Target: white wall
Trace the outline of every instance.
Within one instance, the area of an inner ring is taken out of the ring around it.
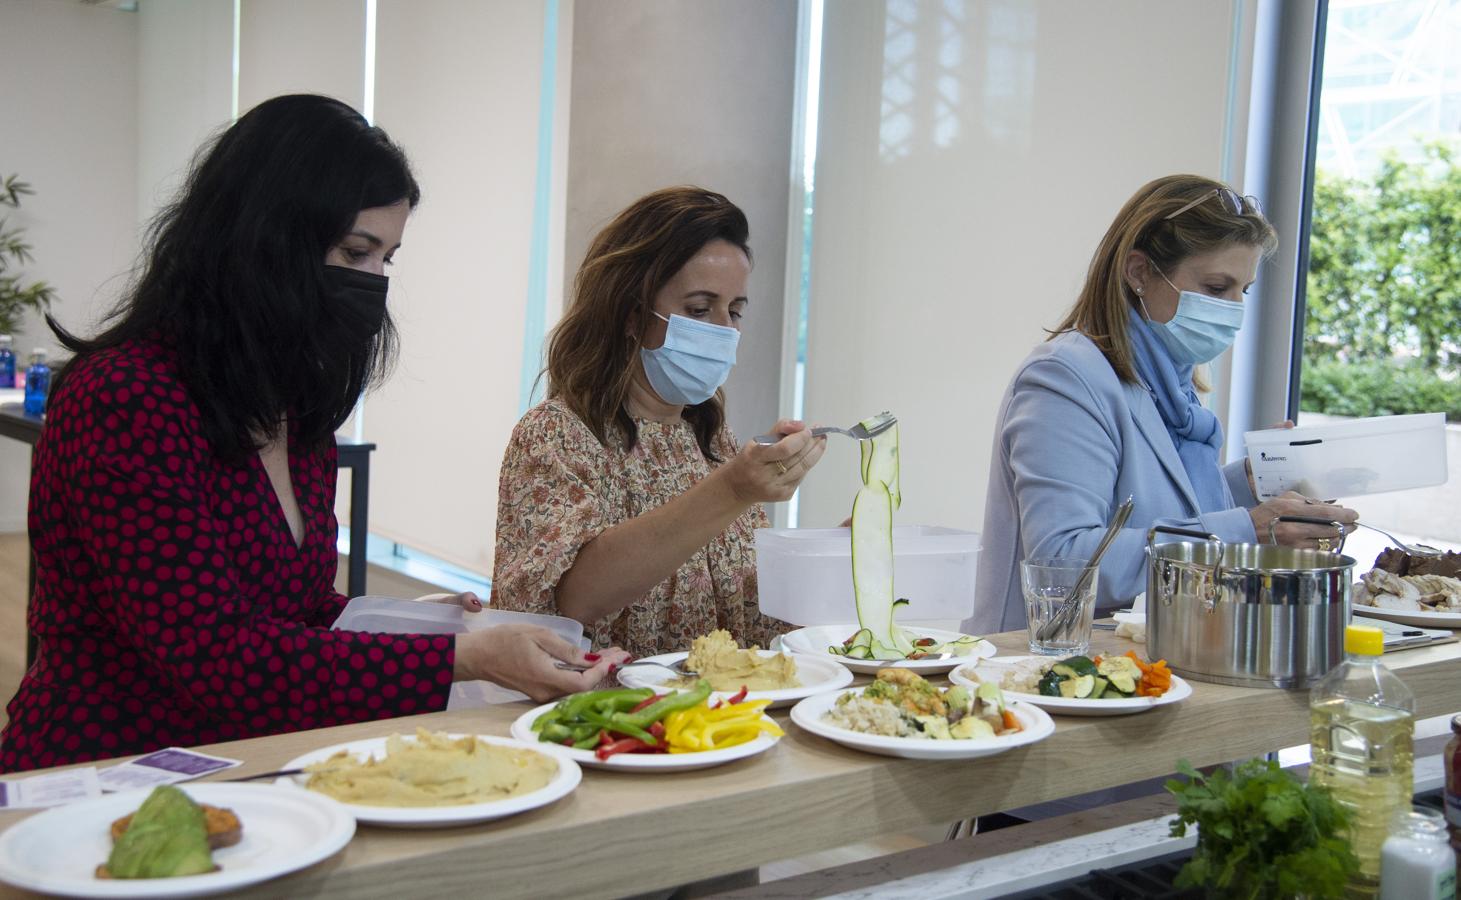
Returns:
[[[779,390],[795,74],[797,4],[783,0],[700,0],[694,3],[667,3],[660,0],[577,3],[575,14],[564,285],[570,285],[592,235],[624,207],[651,190],[678,184],[695,184],[725,194],[747,213],[755,262],[737,364],[727,386],[729,422],[743,440],[766,430],[779,416]]]
[[[1183,171],[1223,176],[1230,98],[1246,115],[1246,97],[1229,98],[1229,65],[1250,41],[1233,22],[1241,0],[1109,0],[1094,5],[1043,0],[892,0],[826,4],[816,182],[806,398],[807,418],[844,425],[886,408],[899,415],[904,465],[901,522],[981,529],[995,415],[1013,369],[1072,304],[1091,254],[1118,208],[1137,187],[1159,175]],[[800,524],[825,527],[846,517],[857,486],[855,446],[835,441],[802,488]]]
[[[140,0],[136,16],[138,32],[138,77],[137,86],[138,124],[137,221],[147,223],[161,206],[172,200],[198,147],[230,122],[233,97],[233,0]]]
[[[283,94],[306,92],[330,95],[360,110],[364,104],[366,11],[365,0],[243,0],[240,11],[239,32],[239,111],[240,115],[264,100]]]
[[[0,0],[0,153],[0,173],[19,173],[36,191],[10,219],[10,225],[26,227],[35,260],[23,270],[28,277],[49,281],[59,293],[53,312],[66,327],[86,334],[120,294],[136,252],[137,85],[137,17],[117,10],[55,0]],[[27,449],[12,440],[0,440],[0,531],[24,531],[29,462]],[[34,345],[58,348],[42,321],[28,321],[15,342],[23,357]]]

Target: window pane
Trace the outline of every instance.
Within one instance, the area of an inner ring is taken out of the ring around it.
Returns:
[[[1322,87],[1301,386],[1302,425],[1336,418],[1445,411],[1451,480],[1445,486],[1346,499],[1364,518],[1401,536],[1449,549],[1461,549],[1461,477],[1461,295],[1461,161],[1461,0],[1335,0],[1329,8]],[[1347,549],[1365,573],[1386,539],[1361,530]]]

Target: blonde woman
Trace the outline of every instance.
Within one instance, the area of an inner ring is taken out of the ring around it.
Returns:
[[[800,422],[777,422],[777,444],[738,446],[725,421],[722,386],[735,362],[740,322],[750,306],[747,284],[751,267],[746,216],[724,196],[697,188],[660,190],[633,203],[596,236],[576,277],[572,302],[551,338],[548,355],[548,398],[521,419],[507,448],[500,476],[493,606],[570,616],[584,623],[597,646],[617,645],[638,656],[688,649],[693,637],[724,627],[739,641],[765,645],[786,626],[759,613],[752,531],[770,524],[760,504],[788,499],[822,454],[825,438],[813,438]]]
[[[1121,501],[1134,497],[1133,515],[1100,564],[1098,608],[1129,600],[1145,589],[1144,535],[1156,523],[1200,529],[1230,542],[1269,541],[1269,521],[1286,514],[1316,516],[1352,525],[1357,514],[1343,507],[1312,503],[1295,493],[1258,504],[1244,460],[1218,466],[1224,431],[1215,414],[1201,404],[1199,368],[1230,347],[1244,319],[1244,298],[1262,259],[1276,250],[1277,236],[1253,197],[1244,197],[1220,182],[1194,175],[1173,175],[1146,184],[1123,206],[1096,250],[1076,304],[1050,338],[1031,353],[1016,372],[1000,407],[992,458],[974,615],[965,628],[981,634],[1021,628],[1027,623],[1017,564],[1026,557],[1090,557]],[[1326,550],[1334,530],[1288,522],[1277,527],[1278,543]]]

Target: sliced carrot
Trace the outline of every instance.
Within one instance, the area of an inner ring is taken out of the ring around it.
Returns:
[[[1014,730],[1022,730],[1018,720],[1010,710],[1006,709],[1002,711],[1002,723],[1005,731]]]

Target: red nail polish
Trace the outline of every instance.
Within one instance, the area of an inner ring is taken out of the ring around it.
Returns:
[[[635,658],[631,656],[627,656],[623,662],[627,663],[635,661]]]
[[[600,658],[599,654],[591,653],[584,653],[584,659],[590,662],[597,662]]]
[[[608,669],[608,674],[612,674],[620,667],[616,664],[611,664]]]

